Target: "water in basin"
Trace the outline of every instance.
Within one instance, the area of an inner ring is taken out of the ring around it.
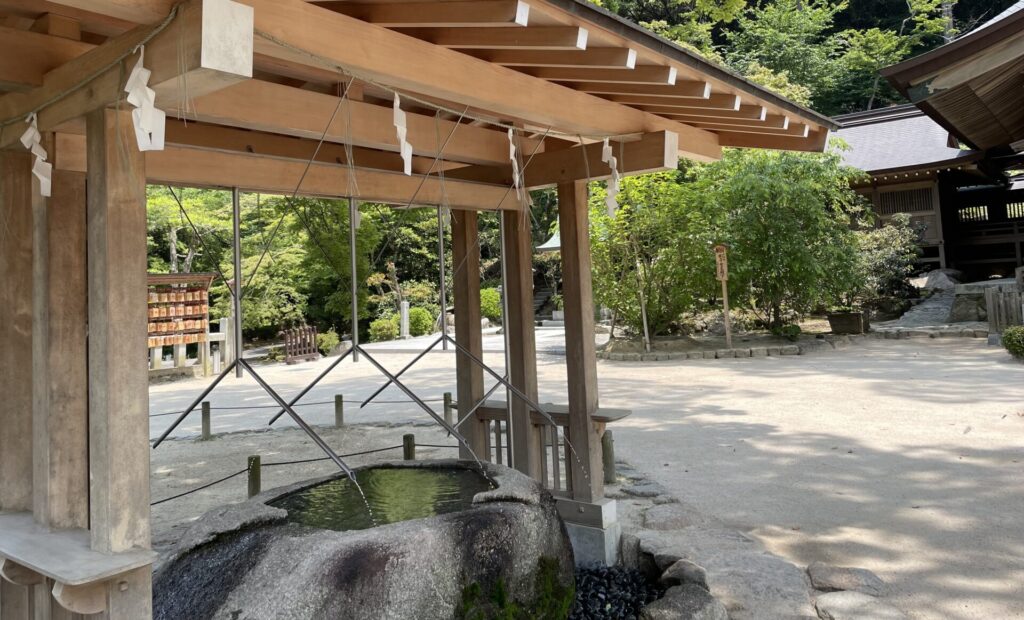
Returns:
[[[288,521],[314,527],[339,531],[366,529],[379,525],[455,512],[467,509],[477,493],[491,489],[488,481],[478,472],[460,468],[370,468],[356,471],[356,477],[366,499],[365,504],[358,490],[346,476],[300,490],[270,502],[273,506],[288,510]],[[367,508],[367,503],[372,511],[373,518]]]

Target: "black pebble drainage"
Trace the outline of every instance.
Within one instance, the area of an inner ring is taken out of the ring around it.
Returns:
[[[638,571],[618,566],[609,567],[601,566],[576,569],[576,594],[573,608],[568,620],[636,620],[644,606],[660,598],[664,593],[664,588],[650,582]]]

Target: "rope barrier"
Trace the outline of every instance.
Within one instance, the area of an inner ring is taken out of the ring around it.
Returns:
[[[249,406],[211,406],[209,410],[242,410],[279,408],[279,405],[253,405]],[[376,400],[366,404],[397,404],[416,403],[412,399],[405,400]],[[296,403],[293,407],[311,406],[334,405],[334,400],[329,401],[318,401],[306,403]],[[172,411],[153,414],[148,415],[152,418],[173,415],[179,415],[184,412],[182,411]],[[434,399],[421,399],[425,402],[443,402],[444,398],[436,398]]]
[[[195,493],[226,481],[248,472],[250,468],[246,468],[219,479],[189,490],[151,503],[150,506],[154,506]],[[319,458],[277,462],[263,463],[260,467],[270,467],[317,462],[329,460],[331,457],[319,457]],[[340,458],[344,458],[365,455],[403,448],[403,445],[399,445],[339,455]]]

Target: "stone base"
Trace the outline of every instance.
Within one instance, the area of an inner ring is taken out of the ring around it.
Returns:
[[[599,564],[611,566],[617,564],[621,530],[617,517],[617,503],[614,499],[604,498],[593,503],[585,503],[562,499],[557,499],[556,504],[565,524],[573,548],[576,566]]]

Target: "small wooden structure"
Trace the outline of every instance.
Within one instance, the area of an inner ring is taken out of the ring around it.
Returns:
[[[565,433],[573,447],[559,501],[581,560],[614,561],[617,546],[615,501],[604,497],[588,227],[588,182],[614,176],[601,156],[606,139],[614,152],[618,175],[676,168],[679,156],[713,161],[725,146],[821,151],[832,122],[583,0],[481,0],[402,4],[289,0],[50,0],[44,3],[0,2],[0,91],[0,137],[0,362],[0,520],[2,620],[64,613],[74,589],[113,620],[145,620],[151,616],[146,271],[146,183],[232,188],[451,209],[456,321],[458,414],[465,419],[484,395],[480,309],[478,210],[500,211],[504,233],[510,383],[535,402],[538,397],[533,311],[531,226],[525,190],[557,186],[566,337]],[[513,466],[540,481],[549,440],[523,399],[514,400],[506,417]],[[158,110],[167,113],[162,149],[139,150],[157,137],[151,126],[136,129],[124,82],[141,60]],[[488,420],[475,414],[458,429],[476,454],[490,455]],[[19,140],[34,122],[53,175],[34,176],[35,157]],[[85,573],[57,569],[70,564],[86,566]],[[50,564],[39,563],[37,550],[46,548]],[[512,145],[522,160],[509,160]]]
[[[163,370],[163,353],[165,346],[173,349],[173,367],[180,369],[187,365],[186,345],[197,344],[197,366],[205,375],[209,356],[209,288],[216,274],[203,273],[152,274],[147,275],[147,301],[148,335],[147,346],[150,352],[150,370]]]
[[[283,331],[285,351],[285,360],[287,364],[293,364],[305,361],[312,361],[320,358],[316,337],[318,332],[314,326],[300,326]]]

